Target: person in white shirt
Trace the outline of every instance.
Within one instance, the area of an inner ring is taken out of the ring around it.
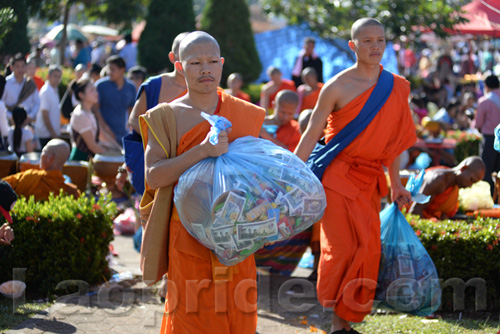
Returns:
[[[48,79],[41,89],[39,94],[40,98],[40,111],[38,112],[35,124],[35,132],[40,142],[41,149],[52,139],[59,137],[61,132],[60,128],[61,126],[61,112],[59,107],[60,103],[58,88],[62,76],[62,72],[60,68],[56,66],[50,66],[48,74]]]
[[[7,114],[7,110],[5,104],[1,99],[0,102],[0,150],[3,146],[5,150],[5,145],[7,144],[5,140],[8,134],[9,130]],[[0,96],[2,96],[5,86],[6,81],[4,76],[0,74]]]
[[[26,66],[26,60],[20,52],[10,59],[10,66],[13,72],[11,75],[7,76],[5,88],[1,100],[3,100],[8,110],[8,117],[12,116],[11,112],[13,108],[18,106],[22,107],[26,110],[28,118],[28,124],[35,120],[39,109],[40,102],[36,85],[32,80],[28,80],[25,78]]]

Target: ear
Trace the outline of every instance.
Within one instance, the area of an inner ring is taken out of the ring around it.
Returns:
[[[174,65],[176,70],[183,75],[184,75],[183,66],[182,68],[182,63],[179,61],[175,61]]]
[[[349,39],[348,45],[351,50],[352,51],[354,52],[355,45],[354,41],[350,40]]]
[[[175,54],[171,51],[168,56],[169,59],[172,64],[175,64]]]
[[[225,61],[224,57],[221,57],[221,61],[222,65],[223,65]]]

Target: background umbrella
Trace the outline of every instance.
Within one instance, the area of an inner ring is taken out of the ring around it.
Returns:
[[[62,38],[63,30],[63,24],[56,26],[49,31],[43,38],[42,36],[41,42],[45,44],[46,43],[52,41],[58,41]],[[83,33],[76,25],[72,24],[67,24],[67,40],[74,40],[79,39],[83,41],[87,41],[87,37]]]
[[[105,26],[97,25],[86,25],[81,28],[82,33],[83,32],[89,34],[91,34],[103,36],[118,36],[120,32],[116,29],[110,28]]]

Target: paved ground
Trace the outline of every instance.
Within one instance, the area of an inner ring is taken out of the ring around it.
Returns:
[[[160,301],[156,290],[146,287],[139,279],[130,279],[117,283],[112,283],[95,288],[91,294],[86,296],[68,296],[61,298],[51,307],[41,314],[36,316],[7,332],[9,334],[28,334],[55,333],[60,334],[83,333],[100,333],[121,334],[125,333],[140,334],[158,334],[164,305]],[[322,333],[315,328],[325,328],[330,321],[330,313],[326,311],[317,303],[314,284],[305,279],[311,271],[304,269],[298,269],[292,278],[259,275],[259,293],[258,312],[259,316],[257,333],[262,334],[297,333]],[[113,244],[119,255],[113,258],[112,268],[120,273],[130,273],[140,276],[139,263],[139,254],[133,249],[131,237],[117,236]]]

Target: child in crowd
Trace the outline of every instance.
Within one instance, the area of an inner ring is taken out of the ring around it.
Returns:
[[[98,143],[98,127],[96,119],[91,110],[92,106],[98,103],[98,93],[94,85],[91,80],[82,78],[76,81],[72,84],[71,89],[75,97],[79,102],[71,115],[70,124],[70,129],[72,148],[69,160],[80,160],[87,161],[96,154],[105,152],[105,148]]]
[[[20,157],[22,154],[26,153],[33,152],[33,140],[34,136],[30,128],[27,126],[29,121],[27,115],[27,113],[25,109],[21,107],[15,107],[12,111],[12,117],[14,125],[10,128],[7,141],[8,141],[9,151],[14,152]]]

